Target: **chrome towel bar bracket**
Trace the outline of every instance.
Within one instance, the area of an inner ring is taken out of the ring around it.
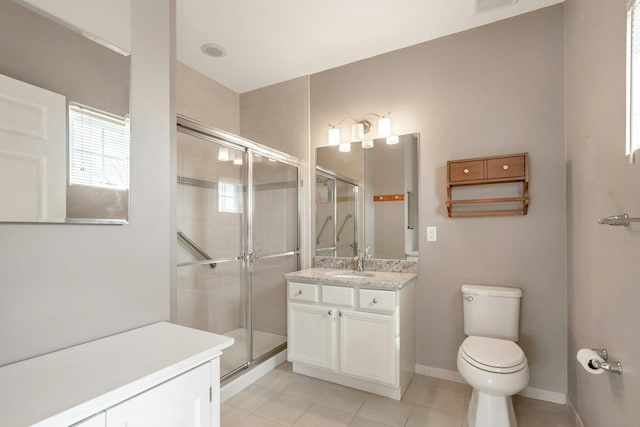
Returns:
[[[640,222],[640,218],[633,218],[628,216],[630,215],[626,214],[615,215],[604,218],[600,218],[597,220],[599,224],[603,224],[615,226],[627,226],[633,222]]]

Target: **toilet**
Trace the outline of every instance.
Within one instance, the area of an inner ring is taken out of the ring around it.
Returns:
[[[529,379],[529,368],[524,352],[516,343],[519,337],[519,324],[521,289],[504,287],[473,285],[464,284],[461,288],[463,299],[464,333],[467,337],[459,348],[457,359],[458,370],[462,376],[473,388],[472,396],[468,408],[467,422],[469,427],[517,427],[511,396],[521,391],[527,386]]]

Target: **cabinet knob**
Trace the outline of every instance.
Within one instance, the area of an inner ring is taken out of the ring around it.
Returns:
[[[503,164],[503,170],[507,170],[509,169],[509,165],[505,164],[504,166]]]
[[[331,316],[333,314],[331,309],[330,311],[329,309],[328,314],[329,315]]]
[[[343,317],[343,314],[340,310],[339,315],[341,317]]]
[[[462,171],[466,174],[467,174],[471,171],[470,170],[466,168]]]
[[[297,293],[297,295],[302,295],[303,291],[301,290],[300,289]]]
[[[373,304],[377,304],[378,302],[378,300],[379,299],[375,298],[372,300]]]
[[[475,299],[471,296],[467,296],[469,297],[464,297],[465,300],[469,302],[471,302]]]

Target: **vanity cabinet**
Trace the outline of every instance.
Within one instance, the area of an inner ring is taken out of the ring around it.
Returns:
[[[222,350],[233,344],[234,339],[167,323],[161,322],[0,368],[0,426],[21,426],[128,427],[219,426],[220,393],[219,388],[219,358]]]
[[[396,399],[400,399],[406,390],[415,370],[415,329],[414,286],[412,281],[396,289],[368,289],[365,284],[343,285],[301,283],[289,280],[289,292],[288,313],[288,360],[293,362],[293,371],[303,374]],[[306,301],[302,298],[306,291],[306,295],[315,295]]]

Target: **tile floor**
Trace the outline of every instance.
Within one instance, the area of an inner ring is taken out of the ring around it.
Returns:
[[[291,363],[284,363],[249,387],[222,404],[221,411],[222,427],[258,427],[307,426],[328,427],[337,426],[376,427],[402,426],[415,427],[465,427],[465,411],[471,392],[470,387],[462,384],[416,375],[401,402],[357,390],[292,373]],[[520,427],[573,427],[564,406],[516,396],[514,404]]]

